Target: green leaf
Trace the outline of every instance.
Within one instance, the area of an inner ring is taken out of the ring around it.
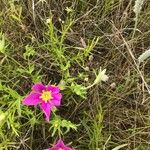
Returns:
[[[59,86],[60,89],[63,90],[66,88],[66,82],[63,80],[61,80],[58,86]]]
[[[4,34],[1,34],[0,37],[1,38],[0,43],[0,51],[1,53],[5,53],[5,39]]]
[[[24,59],[27,59],[27,56],[29,59],[30,56],[34,56],[35,52],[35,50],[33,49],[34,48],[28,45],[26,45],[25,48],[26,52],[23,54]]]
[[[35,69],[34,64],[30,65],[29,66],[29,74],[31,74],[34,70]]]
[[[76,94],[82,97],[82,98],[86,98],[86,94],[87,92],[85,87],[81,85],[75,84],[77,83],[72,83],[71,86],[71,90]]]
[[[68,133],[70,130],[71,129],[77,130],[77,125],[74,124],[69,121],[65,120],[62,120],[61,125],[62,127],[66,128],[66,132],[64,133]]]
[[[55,116],[53,120],[51,120],[50,125],[51,123],[51,128],[50,126],[49,130],[53,130],[52,133],[52,137],[53,137],[57,131],[60,131],[61,121],[60,117],[56,116]]]
[[[0,110],[0,125],[2,123],[6,116],[6,114]]]
[[[51,121],[51,123],[50,121],[51,127],[50,126],[49,130],[52,130],[52,135],[53,137],[56,133],[57,131],[60,135],[61,132],[61,134],[65,134],[69,132],[71,129],[76,130],[77,130],[77,126],[79,126],[72,123],[70,123],[72,122],[64,119],[63,119],[60,117],[56,115],[55,116]],[[63,128],[66,128],[65,133],[63,133]]]
[[[3,86],[0,80],[0,91],[3,90]]]
[[[15,99],[19,99],[22,98],[16,91],[8,87],[7,89],[9,94]]]

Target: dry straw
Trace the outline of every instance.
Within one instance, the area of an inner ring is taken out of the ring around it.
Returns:
[[[140,13],[142,8],[142,6],[144,2],[144,0],[136,0],[135,3],[133,11],[134,11],[136,15],[137,17]]]
[[[135,15],[135,22],[134,29],[133,33],[132,38],[134,37],[137,26],[138,21],[138,17],[141,11],[142,7],[144,3],[144,0],[136,0],[135,3],[133,11],[134,11]]]
[[[146,51],[140,55],[138,59],[139,63],[144,62],[149,56],[150,58],[150,49]]]

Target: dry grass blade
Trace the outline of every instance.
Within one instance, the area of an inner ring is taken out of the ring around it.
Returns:
[[[129,45],[125,39],[120,32],[119,32],[122,39],[125,44],[128,51],[133,61],[135,66],[136,66],[136,70],[139,74],[148,92],[150,95],[150,90],[148,84],[147,84],[141,71],[140,70],[135,58],[133,53],[132,52],[132,51]]]
[[[132,37],[133,38],[137,29],[136,30],[138,22],[138,17],[141,11],[144,1],[145,0],[136,0],[135,3],[133,11],[134,11],[136,16],[135,17],[135,22],[134,29]]]
[[[112,149],[113,150],[118,150],[128,145],[129,144],[123,144],[121,145],[120,145]]]
[[[147,50],[140,55],[138,59],[139,63],[140,65],[140,63],[145,61],[149,56],[150,58],[150,49],[148,50]]]

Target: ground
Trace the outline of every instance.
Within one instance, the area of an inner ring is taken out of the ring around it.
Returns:
[[[149,59],[144,60],[141,64],[138,60],[139,56],[147,50],[149,50],[150,36],[150,9],[149,0],[136,1],[139,5],[136,11],[135,1],[131,0],[64,0],[0,0],[0,27],[1,31],[0,36],[1,40],[0,45],[0,93],[1,97],[0,102],[0,149],[5,150],[13,149],[26,150],[40,150],[45,149],[55,144],[56,140],[61,136],[66,144],[77,150],[141,150],[150,150],[150,107],[149,94],[150,72]],[[40,82],[46,85],[50,84],[57,85],[61,88],[62,97],[62,104],[58,109],[54,111],[49,123],[45,121],[43,114],[38,107],[30,107],[22,105],[23,98],[30,93],[33,84]],[[108,81],[99,81],[90,88],[101,70],[107,69],[105,74],[109,77]],[[62,133],[58,131],[54,132],[57,127],[54,126],[58,120]],[[67,134],[64,130],[69,126]]]

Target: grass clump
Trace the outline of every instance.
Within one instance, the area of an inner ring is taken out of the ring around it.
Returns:
[[[40,1],[1,0],[0,5],[0,72],[0,149],[4,149],[39,150],[47,148],[60,136],[70,145],[78,150],[116,150],[121,149],[148,150],[150,141],[149,134],[150,127],[149,110],[150,103],[149,102],[149,58],[147,54],[139,64],[138,59],[149,50],[150,7],[148,4],[148,0],[132,2],[133,1],[106,0],[89,1],[82,0],[76,1],[48,1],[38,0]],[[29,92],[33,84],[42,81],[45,85],[50,84],[55,84],[60,86],[63,96],[62,105],[57,111],[53,110],[52,122],[46,123],[43,117],[43,113],[36,107],[27,107],[22,105],[22,100]]]

